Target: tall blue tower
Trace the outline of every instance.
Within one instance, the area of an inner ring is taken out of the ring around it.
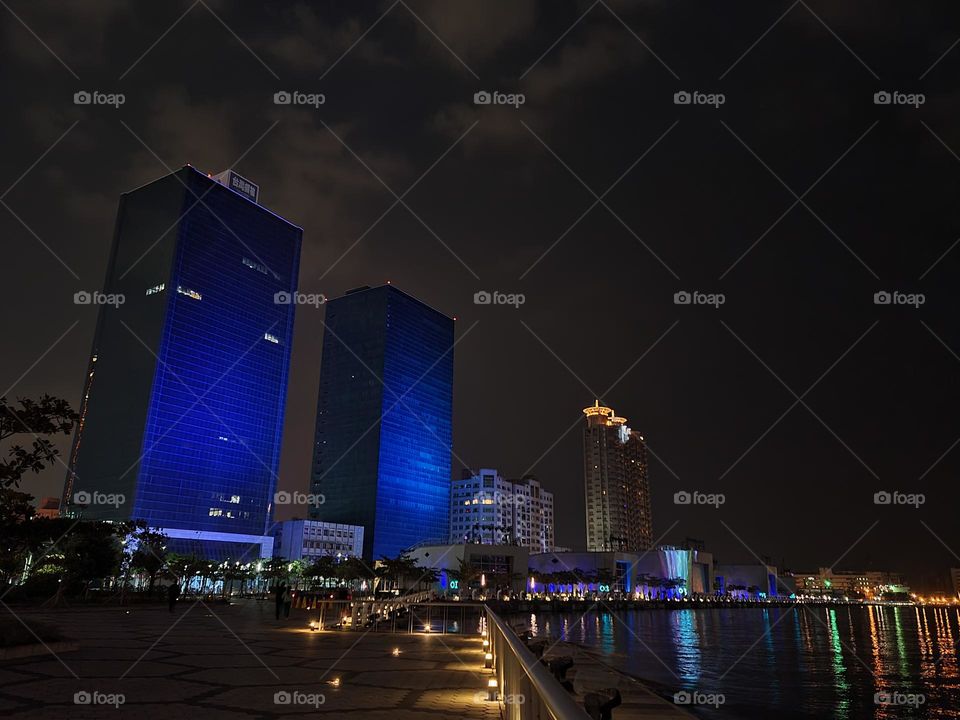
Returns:
[[[273,504],[280,453],[295,307],[288,298],[296,291],[302,230],[258,204],[258,188],[231,171],[213,178],[188,166],[122,196],[104,292],[123,297],[123,303],[100,310],[63,497],[66,512],[86,518],[114,520],[142,519],[167,533],[175,550],[198,552],[212,558],[236,558],[270,554]]]
[[[394,557],[423,539],[445,542],[448,533],[452,410],[454,320],[390,285],[357,288],[327,303],[317,417],[312,492],[323,495],[323,503],[311,509],[311,518],[364,526],[364,558]]]

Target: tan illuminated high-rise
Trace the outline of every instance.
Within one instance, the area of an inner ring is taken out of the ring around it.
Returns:
[[[587,551],[617,551],[634,552],[648,550],[653,542],[651,507],[647,468],[647,450],[643,437],[628,427],[626,418],[616,416],[612,408],[601,406],[597,400],[594,406],[585,408],[586,424],[584,431],[584,469]]]

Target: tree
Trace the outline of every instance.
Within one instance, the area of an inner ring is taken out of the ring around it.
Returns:
[[[48,437],[60,434],[68,435],[79,417],[66,400],[43,394],[38,402],[27,398],[18,398],[19,409],[8,402],[6,397],[0,397],[0,441],[19,435],[31,435],[33,439],[30,450],[19,444],[12,445],[8,451],[9,459],[0,459],[0,488],[18,487],[22,476],[29,471],[38,473],[54,462],[59,452]]]
[[[480,571],[468,561],[460,559],[458,568],[448,571],[448,574],[454,579],[458,581],[462,592],[466,590],[472,582],[476,581],[480,576]]]
[[[416,562],[412,560],[409,556],[402,554],[395,558],[390,558],[382,556],[379,564],[383,578],[392,581],[401,593],[405,589],[403,586],[406,579],[412,576],[417,577],[422,574],[424,568],[418,568]]]
[[[299,559],[291,561],[288,565],[289,572],[294,579],[294,587],[299,590],[301,580],[304,576],[307,566],[305,561]]]
[[[354,583],[360,581],[369,581],[372,587],[376,574],[362,559],[354,557],[349,557],[337,566],[338,576],[347,583]]]
[[[335,558],[326,554],[315,559],[312,565],[308,566],[304,571],[304,577],[312,579],[315,583],[319,579],[321,587],[328,587],[331,580],[337,581],[337,564]]]
[[[129,529],[126,545],[129,549],[129,564],[132,569],[141,571],[148,576],[148,595],[152,595],[157,575],[163,568],[166,562],[167,553],[166,549],[167,537],[161,532],[151,530],[144,521],[135,521],[126,524]]]
[[[65,536],[45,550],[35,567],[37,573],[51,573],[59,576],[60,582],[54,604],[61,603],[65,593],[82,588],[84,596],[88,591],[91,583],[97,579],[115,576],[121,568],[122,548],[117,535],[117,526],[106,522],[95,521],[75,524]]]
[[[0,492],[0,576],[7,583],[23,570],[32,545],[31,541],[32,537],[31,529],[27,523],[32,519],[34,512],[32,501],[34,496],[4,487]]]
[[[416,567],[418,590],[424,586],[428,588],[439,582],[441,575],[440,571],[435,568]]]

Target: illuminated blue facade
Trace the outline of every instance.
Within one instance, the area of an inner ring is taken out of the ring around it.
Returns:
[[[101,309],[65,494],[66,503],[87,518],[146,520],[151,527],[177,530],[175,546],[210,555],[238,556],[251,539],[269,535],[280,452],[295,306],[276,301],[276,295],[296,290],[302,230],[252,201],[188,166],[122,197],[105,292],[124,294],[123,305]],[[96,492],[124,497],[115,507],[94,502],[78,507],[75,498],[93,499]]]
[[[451,442],[454,320],[389,285],[376,288],[360,288],[327,303],[318,409],[312,492],[324,495],[324,503],[310,511],[313,519],[364,526],[364,558],[393,557],[420,541],[444,541],[448,533]]]

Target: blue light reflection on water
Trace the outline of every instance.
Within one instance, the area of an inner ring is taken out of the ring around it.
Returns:
[[[717,708],[693,707],[697,715],[718,720],[778,717],[783,720],[806,718],[837,718],[842,720],[910,718],[939,719],[960,717],[960,611],[956,608],[868,607],[811,607],[801,608],[746,608],[627,611],[532,615],[530,624],[535,634],[587,646],[608,663],[629,674],[648,681],[666,695],[682,690],[724,694],[726,703]],[[918,707],[876,705],[873,695],[884,692],[922,693],[926,702]]]

